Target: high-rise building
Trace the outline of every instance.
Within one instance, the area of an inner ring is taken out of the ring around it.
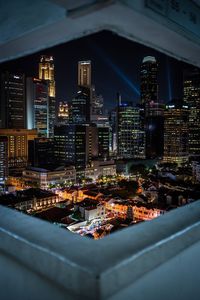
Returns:
[[[192,71],[188,71],[184,73],[184,102],[188,105],[190,109],[189,118],[189,155],[194,157],[199,156],[200,156],[200,70],[198,69],[193,69]]]
[[[104,111],[104,100],[102,95],[97,95],[96,93],[95,86],[92,86],[91,91],[91,115],[95,116],[99,116],[103,115]]]
[[[86,87],[81,86],[78,91],[77,96],[72,99],[71,108],[71,123],[74,124],[82,124],[89,123],[90,121],[90,89]]]
[[[99,157],[104,159],[108,159],[109,157],[109,150],[110,132],[110,128],[106,126],[98,126],[98,149]]]
[[[1,74],[0,91],[0,128],[15,128],[17,129],[26,128],[26,121],[25,116],[26,118],[25,99],[25,76],[22,74],[18,74],[7,72]]]
[[[188,154],[189,156],[188,147],[188,122],[189,112],[188,105],[184,103],[180,100],[174,100],[167,104],[164,113],[164,154],[163,161],[169,163],[176,163],[179,165],[184,163],[188,161]]]
[[[61,126],[61,124],[64,125],[68,123],[69,123],[69,114],[70,114],[69,110],[69,106],[67,102],[59,102],[58,111],[58,122]]]
[[[137,107],[136,109],[131,102],[121,102],[120,98],[117,110],[117,142],[118,156],[122,158],[144,158],[145,152],[144,154],[145,148],[144,141],[145,135],[144,130],[141,129],[140,111]]]
[[[158,65],[156,60],[155,57],[151,56],[147,56],[143,58],[143,59],[140,72],[140,78],[141,84],[140,82],[141,90],[141,104],[145,104],[149,102],[153,101],[157,103],[158,101]]]
[[[47,81],[48,85],[49,105],[49,137],[53,137],[54,133],[54,128],[56,117],[56,103],[55,99],[56,93],[55,81],[54,74],[54,60],[52,56],[49,56],[43,55],[40,57],[39,70],[39,79]]]
[[[145,132],[146,139],[145,144],[145,155],[146,159],[149,159],[160,158],[163,156],[164,138],[164,105],[159,103],[155,103],[153,100],[145,105],[145,110],[144,108],[145,114],[144,120]]]
[[[110,151],[112,154],[116,154],[117,150],[117,110],[116,108],[112,110],[109,114],[110,131],[110,144],[109,149],[110,147]]]
[[[8,176],[8,138],[5,136],[0,136],[0,190],[4,190],[5,182]]]
[[[20,175],[23,169],[26,168],[28,161],[28,141],[37,138],[37,131],[35,130],[19,129],[0,129],[0,136],[6,136],[8,140],[8,161],[9,175],[14,175],[18,174]]]
[[[91,86],[91,61],[79,61],[78,64],[78,86],[92,87]]]
[[[71,164],[76,166],[76,169],[84,169],[92,160],[94,158],[98,157],[98,140],[97,127],[93,125],[87,125],[69,124],[71,125],[55,126],[54,146],[55,160],[59,165]]]
[[[30,140],[28,143],[28,160],[31,165],[35,167],[39,167],[46,168],[49,166],[54,165],[54,143],[53,139],[45,138],[35,138],[34,140]]]
[[[48,137],[49,135],[49,101],[48,90],[48,86],[47,81],[29,77],[28,79],[27,77],[26,93],[27,105],[27,129],[33,129],[33,128],[37,129],[38,135],[40,137]]]

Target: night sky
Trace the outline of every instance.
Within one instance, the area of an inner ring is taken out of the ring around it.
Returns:
[[[102,94],[104,98],[105,107],[109,109],[115,106],[116,100],[116,93],[119,92],[122,94],[122,100],[132,101],[136,103],[140,97],[140,67],[143,57],[148,55],[155,56],[159,64],[159,96],[160,102],[167,102],[172,98],[182,98],[183,70],[190,68],[187,64],[180,62],[150,48],[134,42],[122,38],[117,35],[107,31],[98,33],[60,45],[41,52],[0,65],[0,70],[7,70],[15,72],[22,72],[29,76],[38,77],[38,63],[41,54],[54,55],[55,67],[56,93],[57,102],[62,101],[70,101],[77,91],[77,64],[79,60],[92,60],[92,82],[96,87],[97,94]]]

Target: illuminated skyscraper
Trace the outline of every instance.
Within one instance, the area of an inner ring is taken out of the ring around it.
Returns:
[[[192,156],[200,156],[200,70],[198,69],[194,69],[193,71],[187,72],[184,73],[184,100],[190,108],[189,119],[189,155]]]
[[[8,176],[8,138],[5,136],[0,136],[0,190],[3,189],[4,189],[5,181]]]
[[[158,75],[158,65],[156,60],[155,57],[149,56],[145,56],[142,62],[140,73],[140,77],[141,83],[140,82],[141,90],[141,104],[145,104],[151,101],[158,102],[158,83],[157,79]]]
[[[82,124],[89,123],[90,121],[90,88],[81,86],[77,94],[77,96],[72,99],[71,114],[71,123],[76,124]]]
[[[0,128],[13,128],[17,129],[26,128],[26,121],[25,116],[26,118],[25,103],[25,79],[24,75],[20,74],[16,74],[8,72],[6,72],[1,75],[0,98],[1,98],[0,105]]]
[[[59,102],[58,111],[58,122],[61,126],[61,124],[64,125],[68,123],[69,123],[69,114],[70,114],[69,110],[69,106],[67,102]]]
[[[27,78],[27,87],[26,91],[27,99],[27,128],[30,129],[36,128],[38,133],[39,138],[40,137],[49,137],[49,101],[48,90],[48,86],[47,81],[29,77],[31,78]]]
[[[164,154],[163,161],[169,163],[176,163],[179,165],[188,161],[188,121],[189,111],[188,107],[185,103],[181,103],[181,100],[174,100],[167,104],[164,113]]]
[[[109,157],[109,144],[110,132],[110,128],[107,126],[98,126],[98,149],[99,157],[104,159],[108,159]]]
[[[71,164],[75,165],[77,170],[84,169],[86,165],[91,163],[92,159],[98,157],[98,140],[97,127],[93,125],[89,125],[69,124],[71,125],[55,126],[54,146],[55,160],[57,164],[63,165],[67,164]]]
[[[48,85],[49,105],[49,137],[53,137],[54,133],[54,127],[56,115],[56,107],[55,98],[56,94],[55,87],[54,68],[54,61],[52,56],[47,56],[43,55],[40,57],[39,70],[39,79],[47,81]]]
[[[144,145],[145,141],[144,142],[145,134],[141,128],[140,109],[133,107],[133,104],[129,102],[121,102],[120,98],[117,111],[117,141],[118,153],[119,157],[124,158],[144,158],[145,152],[144,154],[145,149]]]
[[[78,64],[78,86],[92,87],[91,86],[91,61],[79,61]]]

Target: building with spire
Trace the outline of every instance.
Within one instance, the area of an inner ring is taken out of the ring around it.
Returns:
[[[55,80],[54,75],[54,60],[52,56],[43,55],[40,57],[39,68],[39,79],[44,80],[48,83],[49,106],[49,137],[53,137],[54,135],[54,128],[56,116],[56,104],[55,100],[56,94]]]

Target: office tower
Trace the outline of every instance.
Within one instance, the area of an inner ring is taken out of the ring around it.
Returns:
[[[188,105],[190,109],[189,118],[189,155],[194,157],[199,156],[200,156],[200,70],[196,68],[190,71],[185,72],[184,75],[184,102]]]
[[[57,118],[59,126],[60,125],[64,125],[68,123],[69,123],[69,114],[70,114],[69,110],[69,106],[67,102],[59,102],[58,111],[58,118]]]
[[[116,154],[117,152],[117,110],[116,108],[111,111],[110,111],[109,115],[110,131],[110,144],[109,149],[110,147],[110,151],[112,154]]]
[[[5,136],[0,136],[0,191],[3,190],[4,190],[5,182],[8,176],[8,138]]]
[[[145,155],[146,159],[149,159],[160,158],[163,156],[164,140],[164,105],[159,103],[155,103],[153,100],[145,105],[145,116],[144,120],[145,132],[146,139],[145,144]]]
[[[86,87],[81,86],[79,89],[78,93],[77,91],[77,96],[72,99],[71,108],[71,123],[76,124],[82,124],[89,123],[90,121],[90,89]]]
[[[144,154],[145,148],[144,141],[145,135],[144,130],[141,129],[140,110],[134,107],[131,102],[122,102],[120,97],[117,110],[117,142],[118,156],[122,158],[144,158],[145,152]]]
[[[98,126],[98,149],[99,157],[104,159],[108,159],[109,157],[109,150],[110,132],[110,128],[105,126]]]
[[[40,137],[49,137],[49,101],[48,90],[48,86],[47,81],[34,78],[28,77],[30,78],[27,78],[26,92],[27,104],[27,129],[33,129],[33,128],[37,129],[38,135]]]
[[[55,163],[54,158],[54,143],[53,139],[45,138],[36,138],[33,140],[29,141],[28,146],[28,160],[31,165],[35,167],[39,167],[46,168],[49,166],[53,165]]]
[[[6,136],[8,140],[8,161],[9,175],[21,175],[22,170],[27,167],[28,159],[28,141],[32,140],[37,137],[37,131],[35,130],[19,129],[0,129],[0,136]]]
[[[1,97],[0,106],[0,128],[15,128],[17,129],[26,128],[26,122],[25,115],[26,117],[25,104],[25,78],[23,74],[17,74],[6,72],[1,74],[0,99]]]
[[[163,161],[169,163],[176,163],[179,165],[186,162],[188,159],[188,123],[189,111],[188,106],[180,100],[176,100],[176,99],[167,104],[164,113],[164,154]]]
[[[78,86],[92,87],[91,86],[91,61],[79,61],[78,64]]]
[[[54,128],[56,117],[56,104],[55,100],[56,92],[54,74],[54,61],[52,56],[47,56],[43,55],[40,57],[39,70],[39,79],[47,81],[48,85],[49,105],[49,137],[53,137],[54,133]]]
[[[155,57],[149,56],[147,56],[143,58],[143,59],[140,72],[140,78],[141,84],[140,82],[141,90],[141,104],[145,104],[151,101],[158,102],[158,83],[157,79],[158,75],[158,65],[156,60]]]
[[[91,163],[92,159],[98,157],[98,140],[97,127],[93,125],[87,125],[69,124],[71,125],[55,126],[54,146],[55,160],[57,164],[63,165],[68,164],[75,165],[77,169],[85,169],[86,165]]]
[[[91,115],[95,116],[99,116],[103,115],[104,111],[103,112],[104,108],[104,100],[102,95],[97,95],[96,93],[95,86],[92,86],[91,91]]]

